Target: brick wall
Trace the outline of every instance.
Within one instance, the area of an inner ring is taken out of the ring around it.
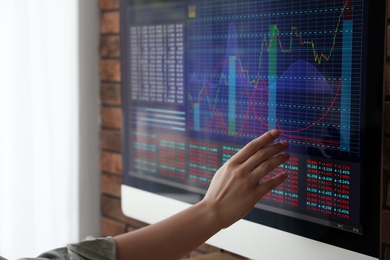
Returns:
[[[122,214],[120,200],[120,192],[122,165],[121,146],[121,112],[120,83],[121,79],[120,70],[120,43],[119,0],[100,0],[101,17],[100,38],[100,75],[101,83],[100,87],[101,99],[101,117],[102,121],[100,134],[101,150],[101,177],[101,236],[112,236],[137,229],[146,225],[145,224],[133,219],[128,218]],[[384,145],[383,156],[384,160],[383,181],[382,230],[382,260],[390,260],[390,8],[387,9],[387,21],[388,27],[385,78],[385,91],[384,120],[385,124],[384,133]],[[219,251],[219,249],[208,245],[203,245],[186,257]],[[239,259],[242,257],[235,256]]]

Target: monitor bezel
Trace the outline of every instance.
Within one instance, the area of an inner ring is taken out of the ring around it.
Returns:
[[[382,125],[383,81],[384,59],[384,42],[386,1],[367,1],[369,7],[366,11],[368,18],[368,40],[366,48],[366,72],[363,79],[366,83],[366,91],[361,95],[366,97],[364,107],[365,112],[364,125],[367,127],[361,130],[364,142],[365,150],[362,170],[364,187],[362,198],[364,207],[362,216],[364,229],[363,236],[341,230],[259,209],[255,209],[247,215],[245,219],[256,219],[256,215],[261,214],[262,218],[257,221],[258,224],[263,225],[331,245],[374,257],[379,257],[380,249],[380,193],[381,189]],[[128,95],[128,89],[126,85],[128,75],[126,71],[129,66],[127,62],[128,52],[126,48],[127,31],[122,29],[127,27],[127,21],[125,9],[130,5],[134,4],[134,0],[124,0],[120,2],[121,18],[121,61],[122,83],[122,112],[123,118],[122,135],[123,171],[122,180],[123,185],[130,186],[164,196],[173,196],[180,200],[184,198],[190,198],[185,202],[191,204],[202,198],[203,194],[159,183],[153,183],[144,179],[138,179],[129,175],[129,167],[128,163],[129,149],[125,144],[129,144],[129,128],[125,121],[129,116],[127,99]]]

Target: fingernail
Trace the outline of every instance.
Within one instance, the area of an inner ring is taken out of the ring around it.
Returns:
[[[270,131],[271,135],[275,136],[273,137],[278,137],[279,135],[279,131],[275,129],[274,129]]]

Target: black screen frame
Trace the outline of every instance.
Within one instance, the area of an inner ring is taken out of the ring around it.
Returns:
[[[364,109],[366,117],[363,119],[361,135],[364,141],[364,154],[362,164],[362,198],[362,223],[364,227],[364,234],[360,235],[302,220],[259,209],[255,209],[247,215],[245,219],[264,225],[285,231],[332,245],[379,258],[380,250],[380,207],[382,143],[382,117],[384,53],[386,0],[368,1],[368,8],[366,12],[368,19],[368,40],[365,53],[367,62],[365,66],[366,72],[363,76],[366,87],[362,96],[365,96]],[[129,53],[127,46],[128,33],[125,29],[128,25],[126,10],[128,6],[134,4],[134,0],[120,0],[121,22],[121,46],[122,106],[123,123],[122,138],[123,166],[122,183],[131,186],[165,196],[173,193],[175,199],[182,200],[188,196],[202,200],[203,194],[198,193],[176,187],[172,187],[161,183],[154,183],[147,180],[134,178],[128,174],[130,167],[127,159],[129,155],[129,129],[127,121],[129,117],[128,104],[129,89],[127,85],[129,75],[128,70],[129,66],[127,57]],[[192,198],[188,203],[197,203]]]

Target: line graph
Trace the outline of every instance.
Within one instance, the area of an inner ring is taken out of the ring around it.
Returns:
[[[301,45],[308,45],[311,47],[313,54],[313,60],[319,64],[323,61],[321,60],[325,58],[325,62],[329,60],[335,47],[337,37],[340,31],[340,26],[343,17],[346,11],[349,12],[352,8],[352,1],[346,0],[342,8],[336,25],[334,31],[332,44],[327,54],[322,52],[317,52],[315,45],[315,41],[311,40],[305,40],[302,35],[299,31],[298,27],[293,26],[290,30],[290,37],[289,48],[284,48],[280,38],[281,33],[277,26],[278,25],[271,25],[271,36],[269,41],[267,41],[267,37],[263,38],[262,46],[264,46],[268,50],[275,44],[279,45],[279,47],[282,53],[290,53],[292,50],[293,37],[297,37]],[[350,16],[348,14],[346,19],[350,20]],[[261,50],[261,55],[263,52]]]
[[[278,128],[284,138],[299,147],[317,147],[338,151],[359,153],[358,135],[360,120],[359,110],[360,92],[360,68],[361,32],[353,30],[354,24],[361,22],[360,18],[353,19],[353,11],[361,7],[357,1],[345,0],[330,4],[307,3],[305,7],[292,5],[289,11],[277,12],[278,1],[265,3],[260,6],[254,1],[250,1],[246,10],[239,10],[228,6],[223,11],[224,17],[217,18],[210,22],[206,16],[216,8],[221,8],[224,3],[219,1],[198,6],[198,19],[191,20],[188,25],[189,29],[188,41],[190,51],[188,65],[188,126],[194,134],[212,135],[217,138],[235,138],[250,139],[271,128]],[[317,18],[318,23],[304,23],[314,14]],[[271,15],[277,13],[285,15]]]

